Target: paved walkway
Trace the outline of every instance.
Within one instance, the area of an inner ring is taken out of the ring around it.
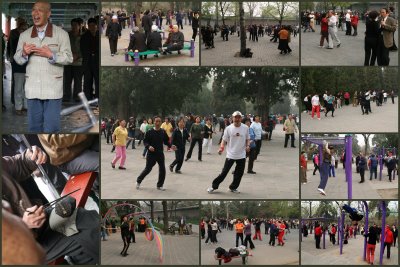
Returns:
[[[382,181],[373,179],[371,182],[369,179],[369,171],[366,171],[365,178],[365,182],[361,184],[358,182],[361,180],[360,176],[356,171],[355,165],[353,165],[352,185],[353,195],[353,199],[393,199],[398,197],[398,185],[397,176],[395,182],[389,182],[386,169],[383,170],[382,177]],[[314,169],[313,163],[309,161],[307,174],[308,178],[308,183],[304,185],[301,185],[301,195],[302,199],[347,199],[347,184],[345,180],[345,173],[341,165],[335,170],[337,176],[329,178],[327,186],[325,190],[327,196],[322,196],[317,190],[320,180],[319,172],[317,171],[315,177],[312,173]]]
[[[301,33],[301,66],[364,66],[364,40],[365,24],[361,20],[358,26],[358,36],[346,36],[344,31],[340,29],[338,31],[338,37],[341,42],[340,48],[336,48],[336,43],[334,43],[334,49],[319,48],[320,32],[320,26],[316,25],[316,31],[303,33],[303,30]],[[390,52],[390,66],[398,66],[398,51],[394,52]],[[398,45],[398,29],[395,33],[396,44]],[[326,40],[324,45],[326,47]]]
[[[251,251],[252,256],[248,257],[248,262],[245,264],[252,265],[299,265],[299,233],[297,229],[291,229],[291,233],[286,235],[285,245],[283,247],[277,246],[273,247],[268,245],[269,235],[262,235],[263,241],[253,240],[255,247],[255,249]],[[214,257],[216,248],[221,247],[227,250],[231,248],[235,247],[236,236],[235,231],[229,231],[223,228],[222,233],[217,234],[218,244],[205,244],[205,240],[201,240],[201,265],[218,265],[218,261]],[[228,263],[222,265],[241,265],[242,263],[240,258],[237,258]],[[251,232],[254,234],[254,227]]]
[[[11,68],[10,64],[5,63],[5,69],[6,73],[5,78],[3,75],[3,90],[4,104],[8,110],[2,113],[2,133],[28,133],[28,120],[26,115],[22,116],[16,115],[14,106],[11,102]],[[82,127],[89,124],[90,120],[85,110],[81,109],[67,116],[61,116],[61,132],[70,132],[76,128]],[[62,109],[75,105],[80,103],[62,103]],[[89,132],[95,133],[99,133],[99,128],[93,127]],[[93,106],[92,110],[98,118],[98,111]]]
[[[199,250],[198,233],[189,236],[179,235],[163,235],[164,245],[164,258],[162,264],[160,261],[158,248],[155,240],[149,241],[145,238],[144,233],[135,233],[136,243],[131,243],[129,248],[127,257],[123,257],[119,254],[124,246],[119,232],[110,235],[107,241],[101,241],[101,264],[104,265],[199,265]]]
[[[315,246],[314,234],[309,234],[307,238],[303,238],[303,242],[301,242],[301,261],[302,265],[367,265],[367,263],[363,261],[363,256],[364,238],[358,235],[356,239],[353,238],[349,240],[349,244],[343,246],[343,254],[340,256],[340,249],[338,244],[332,245],[329,241],[329,235],[326,233],[326,249],[322,249],[322,238],[321,241],[321,249],[316,249]],[[391,259],[386,259],[386,250],[383,260],[383,265],[398,265],[398,248],[391,247]],[[380,244],[377,244],[375,251],[374,265],[379,265]]]
[[[272,137],[272,141],[263,141],[261,152],[258,159],[254,164],[254,170],[258,174],[244,174],[239,188],[241,192],[239,196],[227,191],[233,176],[230,172],[220,187],[214,194],[208,194],[206,190],[210,187],[213,179],[218,176],[224,164],[226,154],[218,155],[218,148],[217,143],[220,138],[220,134],[213,138],[213,145],[211,155],[207,155],[203,149],[203,162],[198,162],[197,157],[197,147],[194,148],[192,158],[184,163],[181,170],[182,174],[171,173],[168,168],[175,158],[175,152],[165,152],[167,172],[164,187],[168,190],[161,192],[156,189],[156,185],[158,178],[158,166],[154,167],[152,171],[142,183],[140,191],[135,189],[136,179],[145,167],[146,160],[142,158],[143,145],[138,146],[136,150],[128,149],[127,154],[126,170],[118,170],[118,163],[116,169],[112,169],[110,163],[116,154],[110,153],[112,146],[107,144],[103,136],[101,143],[102,189],[102,198],[109,199],[174,199],[178,198],[187,199],[227,199],[239,197],[245,199],[297,199],[299,195],[298,178],[298,148],[283,148],[284,136],[281,125],[277,125]],[[188,144],[186,150],[190,149]]]
[[[343,132],[398,132],[398,98],[395,98],[395,104],[392,104],[390,99],[388,99],[388,103],[378,107],[373,102],[371,105],[372,112],[367,115],[362,115],[360,106],[356,107],[350,106],[343,106],[343,108],[335,110],[333,119],[330,112],[327,118],[321,111],[321,120],[317,120],[316,114],[313,120],[311,116],[304,112],[301,113],[301,126],[302,132],[308,133],[315,132],[334,132],[338,133]]]
[[[139,66],[199,66],[199,38],[197,35],[195,43],[195,53],[193,58],[190,57],[190,50],[183,50],[181,55],[178,55],[176,51],[171,55],[166,56],[160,54],[158,58],[155,58],[150,54],[146,60],[141,60]],[[130,35],[131,29],[127,27],[122,30],[122,37],[118,41],[118,54],[113,57],[111,56],[109,46],[109,42],[105,35],[105,29],[101,37],[101,66],[134,66],[134,61],[125,62],[125,49],[129,47]],[[182,31],[185,37],[185,41],[190,41],[193,33],[192,29],[190,25],[183,25],[183,29]],[[167,38],[168,32],[165,33],[165,38]],[[166,42],[164,39],[162,43]]]
[[[234,57],[236,53],[240,51],[240,38],[236,35],[229,35],[229,41],[223,41],[219,32],[218,35],[214,37],[215,48],[206,50],[203,44],[201,48],[201,66],[299,66],[299,34],[296,38],[292,36],[289,46],[293,50],[291,54],[285,55],[281,55],[278,49],[278,43],[270,42],[271,37],[264,35],[264,37],[259,37],[259,42],[254,42],[247,39],[246,46],[254,53],[252,58],[248,58]]]

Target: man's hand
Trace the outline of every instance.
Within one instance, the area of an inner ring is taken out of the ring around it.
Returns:
[[[36,204],[35,206],[28,208],[24,214],[22,219],[28,227],[28,228],[32,229],[33,228],[39,228],[43,225],[46,220],[46,217],[43,206],[38,207]]]
[[[30,44],[24,43],[23,46],[23,53],[22,51],[23,56],[27,56],[31,54],[36,47],[36,45],[34,44]]]
[[[38,147],[36,146],[32,146],[32,151],[28,149],[26,153],[27,158],[28,158],[31,160],[36,162],[36,164],[42,164],[46,163],[47,159],[47,155]]]
[[[155,150],[155,148],[151,146],[149,146],[149,151],[154,152]]]
[[[171,148],[174,152],[175,151],[177,150],[177,147],[174,145],[172,145]]]
[[[246,146],[246,152],[250,152],[250,146]]]
[[[221,146],[218,151],[218,154],[221,155],[224,150],[224,148],[225,147]]]
[[[32,49],[32,53],[33,51],[35,55],[43,57],[50,59],[53,55],[53,53],[47,45],[45,45],[40,48],[36,47]]]

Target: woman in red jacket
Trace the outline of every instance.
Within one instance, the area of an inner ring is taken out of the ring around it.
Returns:
[[[316,248],[318,249],[322,249],[320,248],[320,244],[322,233],[322,227],[317,223],[314,230],[315,239],[316,243]]]
[[[392,245],[394,239],[393,238],[393,233],[390,228],[389,225],[386,225],[385,230],[385,238],[384,243],[385,249],[387,246],[387,259],[390,259],[390,249]]]
[[[321,32],[320,43],[319,47],[322,48],[326,39],[327,43],[329,42],[328,37],[329,33],[328,32],[328,19],[326,13],[323,13],[321,16]]]
[[[285,231],[285,225],[282,221],[278,221],[278,223],[277,228],[279,229],[278,238],[278,245],[282,246],[286,243],[283,240],[284,235]]]
[[[354,31],[353,32],[353,36],[357,36],[357,28],[359,20],[359,18],[358,13],[353,13],[355,14],[351,16],[351,26],[352,26]]]

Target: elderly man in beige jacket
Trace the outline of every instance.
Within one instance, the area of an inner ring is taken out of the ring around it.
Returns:
[[[296,148],[295,143],[294,145],[295,137],[295,133],[299,132],[298,131],[298,130],[295,120],[292,115],[293,114],[289,114],[288,117],[284,123],[285,138],[285,143],[284,147],[286,148],[288,143],[289,137],[291,137],[291,146],[292,148]]]
[[[44,1],[38,1],[33,5],[32,12],[33,26],[21,33],[16,52],[14,56],[16,63],[22,65],[27,64],[26,75],[25,91],[28,107],[28,131],[35,133],[50,133],[59,132],[60,128],[60,115],[63,92],[63,65],[71,64],[73,60],[68,33],[62,29],[50,23],[49,18],[51,14],[51,7],[49,3]]]

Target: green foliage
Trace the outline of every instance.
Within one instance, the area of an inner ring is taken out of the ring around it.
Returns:
[[[391,148],[396,147],[397,149],[397,145],[399,142],[399,138],[398,134],[375,134],[372,139],[372,145],[375,146],[379,148],[386,147],[386,148],[390,147]]]

